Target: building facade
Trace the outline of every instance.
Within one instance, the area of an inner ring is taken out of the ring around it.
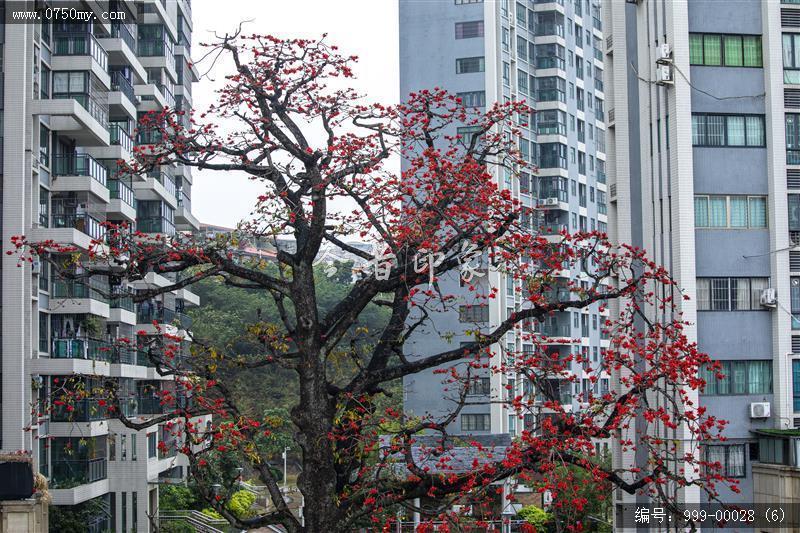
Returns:
[[[713,359],[722,362],[724,380],[705,372],[708,384],[697,400],[712,414],[728,421],[725,444],[704,447],[705,459],[719,461],[725,474],[738,479],[741,493],[722,491],[722,500],[732,503],[754,502],[754,466],[773,462],[762,432],[800,427],[800,363],[795,352],[800,352],[800,278],[794,277],[800,267],[800,232],[800,167],[797,155],[800,94],[796,43],[800,45],[800,6],[796,2],[748,0],[726,3],[704,0],[628,0],[603,4],[608,137],[608,179],[612,238],[644,248],[657,263],[667,268],[691,300],[678,300],[682,317],[693,325],[686,332]],[[645,465],[646,458],[617,447],[613,456],[618,466]],[[699,490],[678,492],[677,497],[689,503],[705,501]],[[615,502],[635,504],[640,497],[619,493]],[[690,445],[687,435],[679,431],[669,435]],[[668,320],[675,317],[653,314],[653,318]]]
[[[2,240],[7,251],[12,235],[26,235],[31,240],[50,240],[86,251],[93,239],[105,240],[104,221],[126,222],[142,233],[168,235],[200,227],[191,213],[191,172],[183,166],[160,167],[146,176],[122,177],[117,173],[117,160],[130,158],[135,146],[153,141],[134,131],[140,115],[165,108],[188,109],[191,105],[191,87],[198,75],[189,62],[192,23],[190,0],[148,0],[138,2],[120,0],[109,2],[73,2],[61,5],[96,14],[94,22],[20,23],[6,11],[0,41],[3,70],[0,90],[2,117]],[[162,413],[159,391],[174,389],[174,381],[157,373],[144,352],[119,347],[115,339],[159,334],[152,322],[162,322],[166,331],[178,333],[191,327],[184,307],[200,303],[196,295],[182,289],[135,306],[129,297],[113,297],[114,293],[170,284],[171,280],[152,273],[128,286],[112,286],[102,278],[83,283],[57,279],[47,264],[38,262],[18,267],[16,258],[4,254],[0,271],[2,290],[2,373],[0,450],[32,452],[38,470],[49,479],[54,511],[79,511],[88,531],[151,531],[151,516],[157,515],[158,485],[183,478],[186,462],[177,450],[176,436],[163,425],[135,431],[110,418],[98,399],[88,396],[67,407],[52,400],[60,389],[82,388],[88,391],[112,377],[124,395],[121,408],[131,417],[140,420]],[[34,9],[34,2],[6,3],[7,10]]]
[[[539,172],[534,175],[524,170],[496,174],[497,183],[522,202],[523,220],[530,221],[531,231],[558,238],[560,231],[607,231],[603,61],[603,37],[599,4],[585,0],[501,0],[497,1],[455,0],[425,2],[400,0],[400,97],[413,91],[441,87],[460,96],[466,105],[489,109],[495,102],[526,101],[536,112],[520,120],[519,150]],[[459,296],[458,310],[431,315],[437,329],[418,329],[406,345],[406,356],[412,358],[438,353],[470,339],[468,330],[489,330],[525,304],[522,293],[512,276],[489,270],[479,281],[479,292],[488,293],[489,287],[501,288],[497,296],[482,307],[467,288],[460,287],[457,273],[439,281],[443,292]],[[495,400],[507,395],[537,395],[523,379],[486,370],[469,387],[468,402],[449,429],[454,434],[517,434],[535,422],[539,408],[531,409],[522,419]],[[600,337],[603,319],[596,304],[582,311],[559,313],[533,328],[554,341],[551,349],[563,353],[583,353],[593,366],[599,364],[601,348],[608,342]],[[439,416],[452,410],[459,391],[442,383],[443,376],[432,371],[407,377],[404,382],[404,404],[407,414]],[[578,406],[591,387],[596,392],[609,385],[606,377],[591,385],[581,364],[573,363],[572,369],[579,381],[553,380],[552,385],[564,404]],[[499,363],[504,353],[534,350],[517,335],[510,332],[504,341],[492,347],[493,364]],[[566,271],[562,277],[578,280],[578,271]]]

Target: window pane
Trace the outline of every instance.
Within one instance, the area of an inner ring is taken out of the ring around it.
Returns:
[[[760,197],[751,197],[748,199],[749,207],[749,227],[754,228],[763,228],[767,227],[766,214],[766,198]]]
[[[709,395],[716,395],[716,373],[707,366],[704,369],[703,379],[706,383],[703,393]]]
[[[723,146],[725,143],[725,116],[706,115],[706,135],[705,144],[711,146]]]
[[[790,231],[800,231],[800,195],[796,194],[788,194],[789,228]]]
[[[727,475],[731,477],[745,477],[745,445],[741,444],[739,445],[735,445],[727,446],[727,450],[728,454],[727,459]]]
[[[708,198],[706,197],[695,197],[695,227],[708,227],[709,225]]]
[[[705,115],[692,115],[692,145],[705,145],[705,134],[706,130],[705,125]]]
[[[696,293],[697,301],[697,306],[698,310],[710,310],[710,280],[707,278],[698,278],[697,281],[697,295]]]
[[[703,40],[701,34],[690,34],[690,64],[697,65],[703,65]]]
[[[730,146],[745,146],[745,118],[742,116],[729,116],[727,119],[727,144]]]
[[[731,376],[731,366],[730,361],[722,361],[722,368],[720,372],[720,377],[717,381],[717,394],[723,395],[730,394]]]
[[[727,197],[723,196],[709,197],[710,206],[709,227],[727,227]]]
[[[749,279],[745,278],[733,278],[730,280],[731,310],[746,310],[750,309],[750,292]]]
[[[760,297],[763,290],[769,287],[769,278],[750,278],[751,296],[751,300],[750,309],[754,310],[758,310],[762,309],[760,305]]]
[[[704,65],[721,65],[721,37],[718,35],[704,35]]]
[[[726,66],[742,66],[742,36],[729,35],[724,37],[724,58]]]
[[[720,310],[725,311],[729,310],[729,282],[728,278],[711,278],[711,310]]]
[[[747,67],[762,67],[762,53],[761,36],[744,36],[743,41],[743,65]]]
[[[730,199],[730,227],[746,228],[748,225],[748,203],[746,197],[732,196]]]
[[[746,122],[747,146],[765,146],[764,122],[762,116],[746,116]]]
[[[744,361],[734,361],[733,364],[733,373],[732,371],[733,379],[732,390],[733,394],[743,394],[747,393],[747,363]]]
[[[785,68],[789,68],[793,67],[793,53],[792,44],[793,40],[791,34],[783,34],[783,64]]]

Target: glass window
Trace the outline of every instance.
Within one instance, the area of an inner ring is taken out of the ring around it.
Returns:
[[[735,228],[746,228],[748,225],[748,202],[747,197],[739,196],[732,196],[730,199],[730,227]]]
[[[480,57],[460,58],[456,59],[456,74],[473,73],[484,72],[485,66],[484,57]]]
[[[749,227],[754,228],[767,228],[766,205],[766,197],[748,197],[749,213]]]
[[[706,144],[710,146],[721,146],[725,145],[725,117],[718,115],[706,115]]]
[[[461,427],[462,431],[490,431],[490,415],[486,414],[461,414]]]
[[[762,41],[761,36],[756,35],[754,36],[743,36],[743,65],[746,67],[761,67],[763,63],[762,58]]]
[[[484,22],[482,21],[477,21],[461,22],[455,23],[455,39],[464,39],[482,37],[484,34]]]
[[[704,64],[713,66],[717,65],[721,65],[721,35],[703,35],[704,59]]]
[[[727,118],[727,145],[732,146],[743,146],[746,144],[745,135],[745,117],[741,116],[731,116]]]
[[[800,412],[800,359],[792,359],[793,402],[793,412]]]
[[[710,213],[709,216],[709,227],[727,227],[727,197],[721,196],[714,196],[709,198]]]
[[[737,35],[724,35],[724,58],[725,66],[743,66],[742,49],[742,37]]]
[[[700,34],[690,34],[690,42],[689,40],[690,48],[690,64],[695,65],[703,65],[703,36]]]
[[[764,120],[763,116],[755,116],[751,115],[746,117],[746,123],[747,145],[750,146],[765,146],[765,141]]]
[[[788,197],[789,230],[790,231],[800,231],[800,194],[789,194]]]

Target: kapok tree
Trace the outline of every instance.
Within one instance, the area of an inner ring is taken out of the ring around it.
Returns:
[[[206,45],[216,69],[229,69],[217,103],[196,118],[172,109],[145,117],[138,127],[152,143],[137,146],[135,160],[124,163],[121,172],[136,175],[174,162],[225,177],[237,170],[264,185],[253,212],[230,236],[144,234],[124,224],[108,224],[108,234],[85,251],[54,242],[15,241],[20,257],[48,260],[63,278],[108,277],[115,297],[129,296],[139,304],[207,278],[270,295],[280,320],[266,323],[255,309],[243,336],[260,346],[255,354],[231,357],[207,340],[179,334],[162,321],[135,338],[116,340],[146,351],[160,374],[177,376],[172,389],[157,392],[165,414],[148,419],[128,418],[116,382],[106,378],[91,395],[106,394],[109,413],[134,429],[167,422],[186,434],[180,451],[189,457],[191,475],[213,508],[240,529],[280,523],[290,532],[347,532],[359,523],[383,527],[395,520],[395,513],[421,496],[444,502],[439,511],[424,520],[459,521],[449,504],[493,495],[496,482],[511,478],[551,493],[557,506],[580,508],[575,470],[629,493],[644,492],[668,507],[674,506],[674,489],[696,486],[715,499],[717,485],[730,483],[702,456],[701,445],[716,438],[724,423],[707,415],[694,399],[703,382],[698,373],[712,362],[686,339],[678,305],[683,295],[667,273],[639,249],[611,242],[600,232],[569,233],[562,227],[551,227],[500,183],[534,170],[515,146],[520,126],[530,121],[533,111],[521,102],[496,103],[486,110],[466,107],[459,97],[437,88],[411,93],[400,106],[365,103],[346,84],[356,58],[343,56],[324,40],[286,40],[268,36],[235,34]],[[488,457],[469,472],[449,470],[443,448],[448,429],[467,402],[467,389],[480,372],[515,376],[520,387],[492,392],[491,399],[528,424],[502,457]],[[270,465],[269,438],[277,422],[241,409],[227,381],[257,369],[288,369],[297,398],[288,421],[300,450],[298,488],[304,497],[304,524],[293,514]],[[446,350],[412,354],[407,341],[415,335],[454,335],[437,329],[437,320],[469,303],[474,310],[500,297],[489,275],[509,276],[521,303],[503,317],[467,326]],[[320,273],[313,264],[323,246],[333,246],[373,264],[332,308],[321,310],[316,289]],[[399,396],[387,399],[391,384],[418,373],[434,372],[459,397],[445,416],[404,415]],[[587,364],[588,354],[567,352],[573,340],[547,328],[563,313],[592,307],[604,316],[600,326],[609,340],[598,365]],[[233,464],[254,472],[266,487],[272,504],[262,515],[237,518],[225,507],[240,473]],[[616,471],[593,460],[597,439],[620,439],[624,448],[646,449],[647,464]],[[274,260],[249,259],[236,251],[239,240],[272,240],[291,236],[295,248],[277,247]],[[603,376],[619,376],[619,385],[565,400],[560,393],[578,381],[576,363],[593,385]],[[442,458],[437,469],[418,463],[412,447],[423,432],[443,439],[428,455]],[[386,325],[377,331],[361,327],[365,314],[376,305],[388,310]],[[125,287],[153,272],[175,280],[165,286],[131,290]],[[374,242],[372,253],[346,243],[352,236]],[[510,332],[533,348],[522,351],[505,344]],[[659,438],[664,429],[680,430],[681,440]],[[389,163],[399,155],[405,161],[400,174]],[[193,342],[188,360],[179,354],[188,340]],[[197,424],[198,416],[212,414],[211,424]],[[333,373],[332,359],[348,361]],[[606,310],[616,301],[614,317]]]

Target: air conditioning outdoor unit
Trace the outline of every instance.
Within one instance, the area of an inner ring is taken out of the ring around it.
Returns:
[[[777,303],[776,288],[767,288],[762,290],[760,297],[760,305],[767,307],[776,307]]]
[[[671,44],[665,43],[659,47],[658,51],[657,64],[668,64],[672,62],[672,53]]]
[[[34,259],[32,263],[32,273],[35,274],[41,274],[42,268],[41,261],[37,259]]]
[[[658,65],[656,71],[656,84],[661,85],[669,85],[673,84],[673,79],[672,70],[670,65]]]
[[[559,201],[558,198],[552,197],[550,198],[545,198],[540,201],[540,204],[546,206],[554,206],[558,205]]]
[[[770,418],[770,407],[771,407],[769,402],[755,402],[750,404],[750,418]]]

